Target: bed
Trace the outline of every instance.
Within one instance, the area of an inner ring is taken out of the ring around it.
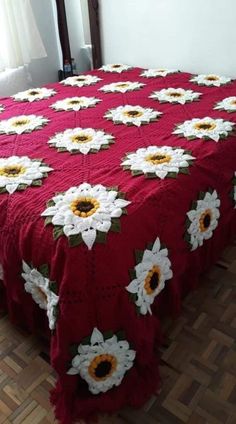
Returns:
[[[39,332],[51,340],[51,363],[59,377],[51,397],[57,419],[64,424],[102,412],[111,413],[125,406],[140,407],[160,386],[157,349],[162,340],[161,321],[163,316],[175,316],[180,312],[181,298],[201,282],[201,274],[218,258],[221,251],[236,235],[236,81],[216,75],[192,75],[173,69],[142,69],[120,64],[112,64],[82,75],[71,77],[61,82],[19,93],[11,98],[1,98],[0,106],[0,309],[7,311],[12,322],[34,332]]]

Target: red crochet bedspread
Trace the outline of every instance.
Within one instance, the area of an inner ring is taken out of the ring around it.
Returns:
[[[30,330],[51,334],[51,362],[58,374],[58,383],[52,395],[57,417],[61,423],[68,424],[78,418],[85,418],[100,412],[112,412],[126,405],[138,407],[159,387],[158,360],[155,349],[161,339],[160,320],[161,315],[179,313],[181,297],[197,286],[200,274],[216,260],[223,248],[236,235],[236,138],[233,132],[236,119],[236,82],[214,76],[206,76],[202,86],[191,80],[193,76],[186,73],[160,71],[160,76],[141,75],[143,69],[133,68],[122,72],[94,71],[87,75],[100,78],[73,81],[82,87],[60,84],[49,85],[46,89],[55,90],[42,94],[42,99],[30,102],[25,97],[0,99],[0,259],[2,275],[0,285],[1,307],[7,310],[12,321]],[[95,105],[92,99],[68,100],[65,107],[73,110],[59,110],[49,107],[59,100],[80,96],[101,99]],[[121,82],[117,85],[100,90],[105,85]],[[80,128],[64,135],[66,129]],[[36,89],[29,97],[39,96]],[[127,104],[129,108],[113,110]]]

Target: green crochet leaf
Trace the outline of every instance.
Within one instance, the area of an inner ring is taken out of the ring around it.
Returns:
[[[96,242],[104,244],[105,242],[106,244],[106,239],[107,233],[105,232],[97,231]]]
[[[136,263],[140,263],[142,261],[143,255],[143,251],[139,250],[136,250],[135,253]]]
[[[72,344],[70,347],[70,351],[71,355],[73,358],[77,355],[78,355],[78,344]]]
[[[49,268],[47,264],[44,264],[39,267],[39,271],[45,278],[49,278]]]
[[[136,273],[134,269],[130,269],[129,272],[131,280],[136,279]]]
[[[91,343],[91,338],[92,337],[88,336],[84,338],[83,338],[81,342],[82,345],[90,345]]]
[[[59,319],[59,313],[60,313],[58,305],[56,306],[54,306],[53,311],[53,315],[57,321],[58,317]]]
[[[125,340],[126,339],[125,336],[125,332],[123,330],[119,330],[116,334],[117,337],[119,341]]]
[[[117,198],[124,199],[125,199],[125,193],[118,191],[117,196]]]
[[[25,184],[20,184],[19,186],[18,184],[17,190],[24,190],[29,186]]]
[[[199,194],[199,200],[203,200],[206,194],[206,193],[201,191]]]
[[[50,200],[46,203],[47,207],[50,207],[55,205],[55,203],[52,199]]]
[[[103,333],[104,340],[105,339],[106,340],[111,338],[112,336],[113,338],[114,333],[110,330]]]
[[[177,178],[177,173],[175,172],[170,172],[166,175],[170,178]]]
[[[138,293],[129,293],[129,298],[130,296],[131,301],[135,303],[136,302],[138,297],[137,294]]]
[[[55,226],[53,229],[53,237],[56,241],[59,238],[64,235],[63,228],[64,227],[59,226]]]
[[[42,180],[35,180],[32,182],[32,186],[41,186],[42,184]]]
[[[50,281],[49,286],[50,290],[57,295],[58,294],[58,290],[57,285],[55,281]]]
[[[181,169],[179,170],[182,174],[189,175],[190,171],[189,173],[189,168],[187,167],[183,168],[179,168]]]
[[[119,218],[113,218],[111,222],[112,222],[111,226],[110,230],[111,228],[111,231],[116,232],[120,232],[121,230],[120,222]]]
[[[117,191],[117,194],[119,192],[118,187],[119,186],[110,186],[112,187],[108,187],[107,190],[108,191]]]
[[[191,237],[189,233],[188,235],[187,231],[184,235],[184,240],[188,242],[190,244]]]
[[[161,251],[163,249],[167,249],[167,246],[165,244],[161,243],[160,245]],[[169,254],[170,253],[170,249],[168,249]]]
[[[188,229],[190,225],[191,225],[192,221],[187,217],[185,224]]]
[[[154,173],[147,172],[146,174],[145,172],[145,177],[150,179],[157,178],[158,178],[156,174]]]
[[[197,201],[193,200],[195,201],[192,201],[191,210],[196,210],[197,208]]]
[[[77,234],[73,235],[70,235],[68,238],[69,242],[69,246],[72,247],[74,247],[80,245],[83,241],[81,234]]]
[[[52,223],[52,216],[48,216],[45,218],[44,225],[45,227],[50,224]]]
[[[143,175],[143,172],[139,170],[133,170],[131,172],[133,177],[134,176],[138,176]],[[154,174],[153,174],[154,176],[156,175]],[[127,168],[128,169],[131,167]]]

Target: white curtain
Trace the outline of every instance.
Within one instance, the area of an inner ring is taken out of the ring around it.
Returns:
[[[30,0],[0,0],[0,70],[8,68],[16,68],[31,62],[32,59],[36,59],[46,57],[47,55],[36,24],[30,2]]]

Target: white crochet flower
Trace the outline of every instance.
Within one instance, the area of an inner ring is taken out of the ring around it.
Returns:
[[[233,130],[234,123],[220,119],[215,119],[208,117],[202,118],[195,118],[191,120],[188,120],[181,124],[177,126],[173,133],[179,135],[183,136],[191,140],[192,139],[200,138],[201,139],[211,139],[217,142],[221,139],[225,138],[231,134]]]
[[[220,202],[216,190],[210,190],[205,193],[200,193],[199,199],[193,203],[193,207],[187,214],[187,224],[186,222],[187,229],[185,237],[186,241],[191,245],[191,249],[192,251],[203,245],[204,240],[210,239],[213,235],[214,231],[218,225],[218,220],[220,216],[220,210],[219,212]]]
[[[214,109],[224,110],[228,112],[236,112],[236,96],[231,96],[233,97],[228,97],[217,103]]]
[[[53,170],[46,165],[40,160],[33,160],[26,156],[18,157],[20,156],[12,156],[7,158],[0,158],[0,193],[8,191],[7,192],[11,194],[15,191],[24,189],[31,185],[37,186],[42,184],[41,179],[47,176],[48,171],[49,172]]]
[[[52,89],[48,89],[48,88],[43,87],[41,88],[32,88],[25,91],[20,92],[12,96],[16,101],[27,101],[31,102],[49,98],[57,93],[56,92],[56,91]]]
[[[107,111],[104,117],[118,124],[121,123],[128,125],[134,125],[139,127],[143,124],[148,124],[149,122],[156,121],[157,119],[162,113],[151,108],[146,108],[136,105],[138,106],[128,105],[120,106],[116,108]]]
[[[59,151],[68,151],[72,153],[78,152],[84,154],[92,153],[97,152],[101,149],[108,148],[109,144],[113,143],[114,137],[100,130],[95,130],[91,128],[79,128],[69,129],[65,130],[64,132],[58,133],[47,142],[52,146],[58,148]]]
[[[179,72],[179,71],[174,69],[156,68],[151,68],[153,69],[148,69],[143,71],[140,75],[144,77],[150,78],[161,77],[166,77],[167,75]]]
[[[26,292],[31,294],[34,301],[38,304],[40,308],[46,310],[49,322],[49,327],[51,330],[55,329],[56,321],[56,308],[59,302],[59,298],[50,287],[51,282],[50,282],[49,278],[44,275],[35,268],[31,268],[25,261],[22,261],[23,271],[21,275],[25,281],[24,287]]]
[[[144,84],[137,82],[125,81],[123,82],[118,82],[109,84],[104,86],[100,88],[100,90],[108,93],[113,92],[124,93],[130,91],[138,90],[144,86],[146,84]]]
[[[78,375],[88,383],[88,387],[91,393],[95,394],[104,393],[111,389],[114,386],[119,386],[121,383],[127,371],[132,368],[136,353],[134,350],[130,349],[130,345],[126,340],[120,339],[115,334],[110,336],[107,338],[96,328],[94,328],[90,339],[86,344],[85,342],[80,344],[77,349],[77,353],[72,360],[72,367],[68,370],[67,374],[72,375]]]
[[[132,67],[128,65],[122,64],[106,64],[108,65],[104,65],[98,70],[101,70],[105,72],[108,72],[121,73],[130,69],[132,69]]]
[[[81,109],[90,108],[88,107],[93,107],[102,100],[92,97],[88,97],[82,96],[80,97],[74,97],[66,98],[62,100],[60,100],[51,105],[52,108],[56,110],[62,110],[69,111],[73,110],[74,111],[78,111]]]
[[[188,169],[195,157],[191,156],[188,152],[181,148],[173,148],[169,146],[149,146],[146,148],[140,148],[134,153],[127,154],[125,158],[122,163],[123,169],[128,169],[132,171],[132,175],[138,175],[143,174],[151,178],[156,177],[163,179],[167,177],[176,177],[178,173],[188,173]]]
[[[40,129],[41,128],[49,122],[50,121],[42,116],[38,116],[31,114],[33,115],[23,115],[15,116],[9,119],[0,121],[0,134],[16,134],[29,133],[36,129]]]
[[[92,75],[77,75],[79,76],[74,76],[66,78],[65,80],[61,81],[61,84],[72,86],[80,87],[87,86],[95,84],[101,80],[102,79]]]
[[[171,279],[173,275],[171,268],[171,263],[168,257],[168,250],[161,247],[160,239],[157,237],[153,245],[144,251],[140,258],[139,263],[135,266],[133,274],[133,279],[130,284],[126,287],[127,291],[132,295],[131,297],[138,308],[139,312],[145,316],[148,312],[152,314],[151,306],[154,302],[155,298],[165,287],[165,281]]]
[[[231,80],[231,79],[227,77],[213,74],[199,74],[201,75],[197,75],[191,78],[190,81],[199,84],[197,85],[213,86],[218,87],[222,85],[224,85],[232,81]]]
[[[55,226],[54,239],[64,235],[73,238],[73,245],[76,245],[83,241],[87,245],[88,249],[92,248],[95,241],[101,241],[99,237],[110,230],[113,231],[120,231],[118,219],[124,212],[123,208],[131,203],[120,197],[121,193],[113,189],[109,189],[100,184],[92,186],[86,182],[77,187],[72,187],[64,193],[54,196],[47,209],[41,215],[45,217],[50,217],[49,223]]]
[[[161,89],[163,90],[153,92],[149,97],[158,101],[163,102],[176,103],[183,104],[197,100],[198,100],[201,93],[195,92],[191,90],[186,90],[182,88],[169,88],[165,89]]]

